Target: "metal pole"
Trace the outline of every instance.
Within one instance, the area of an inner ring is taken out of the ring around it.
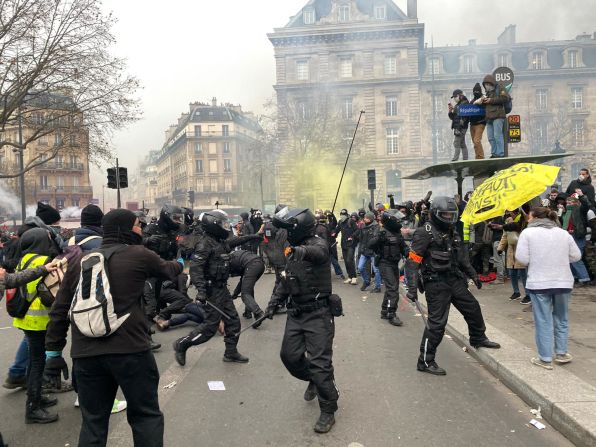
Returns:
[[[375,206],[374,199],[374,191],[372,188],[370,191],[370,206],[373,207]]]
[[[334,211],[338,197],[341,186],[349,159],[355,138],[359,125],[362,115],[366,112],[363,110],[361,110],[360,113],[354,132],[353,137],[351,141],[349,149],[343,169],[342,173],[336,194],[332,209],[332,213],[333,215]]]
[[[25,175],[24,168],[25,170],[24,161],[24,150],[22,146],[23,142],[22,133],[22,116],[19,108],[18,130],[19,148],[19,162],[21,173],[19,177],[20,186],[21,202],[21,209],[22,222],[23,224],[26,216],[26,207],[25,184]]]
[[[102,210],[105,211],[105,185],[102,185]]]
[[[119,172],[119,165],[118,158],[116,158],[116,175],[117,195],[117,208],[121,208],[121,198],[120,191]]]
[[[437,142],[436,113],[435,94],[435,66],[436,60],[434,56],[434,41],[431,35],[431,90],[432,122],[432,154],[433,166],[437,163],[438,156],[437,151]]]

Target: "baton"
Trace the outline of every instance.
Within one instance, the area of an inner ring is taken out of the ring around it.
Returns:
[[[249,325],[234,335],[234,337],[238,337],[239,336],[244,332],[250,328],[252,328],[254,325],[263,321],[267,318],[268,318],[266,314],[259,319],[253,322]]]
[[[209,301],[206,301],[207,304],[210,305],[210,306],[224,317],[229,320],[231,319],[231,317]]]
[[[417,299],[414,303],[416,307],[420,313],[425,325],[425,326],[428,331],[429,327],[428,324],[427,319],[424,315],[424,313],[420,304],[418,300]]]

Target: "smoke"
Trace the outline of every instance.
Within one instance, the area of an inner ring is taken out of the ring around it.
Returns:
[[[73,218],[80,218],[81,216],[81,211],[82,211],[79,207],[73,206],[72,207],[68,207],[62,210],[60,213],[62,219]]]
[[[11,191],[3,181],[0,181],[0,210],[4,210],[9,214],[15,214],[19,213],[20,207],[20,201],[18,197]]]

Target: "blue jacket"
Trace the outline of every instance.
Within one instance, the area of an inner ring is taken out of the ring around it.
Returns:
[[[85,239],[92,236],[96,237],[86,242],[80,246],[82,251],[85,252],[95,249],[100,248],[102,242],[103,234],[103,230],[99,227],[89,226],[85,226],[75,230],[74,239],[75,244],[78,244]]]

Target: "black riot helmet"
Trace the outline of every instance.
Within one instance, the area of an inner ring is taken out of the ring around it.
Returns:
[[[313,236],[314,234],[316,223],[316,219],[313,213],[308,208],[294,208],[292,209],[285,207],[273,216],[273,225],[279,228],[287,229],[289,243],[294,246],[299,244],[309,237]]]
[[[168,230],[178,230],[180,226],[184,221],[184,214],[183,209],[179,207],[174,205],[164,205],[161,210],[159,219],[158,223],[163,229]]]
[[[454,198],[443,196],[433,198],[430,209],[430,217],[432,222],[440,228],[445,230],[451,228],[458,220],[459,214],[459,210]]]
[[[276,214],[282,210],[282,209],[287,208],[287,205],[283,204],[278,204],[275,209],[274,212],[274,214]]]
[[[137,218],[138,218],[141,225],[141,228],[144,229],[147,225],[147,217],[145,213],[142,210],[138,210],[133,212]]]
[[[228,238],[231,231],[231,227],[228,214],[221,210],[211,210],[203,213],[198,217],[204,232],[219,240],[223,240]]]
[[[184,224],[188,227],[192,226],[194,219],[194,213],[192,209],[187,207],[183,207],[180,209],[182,209],[184,217]]]
[[[403,213],[396,209],[389,209],[384,212],[381,216],[381,222],[384,228],[394,233],[398,233],[402,228],[401,222],[405,217]]]

